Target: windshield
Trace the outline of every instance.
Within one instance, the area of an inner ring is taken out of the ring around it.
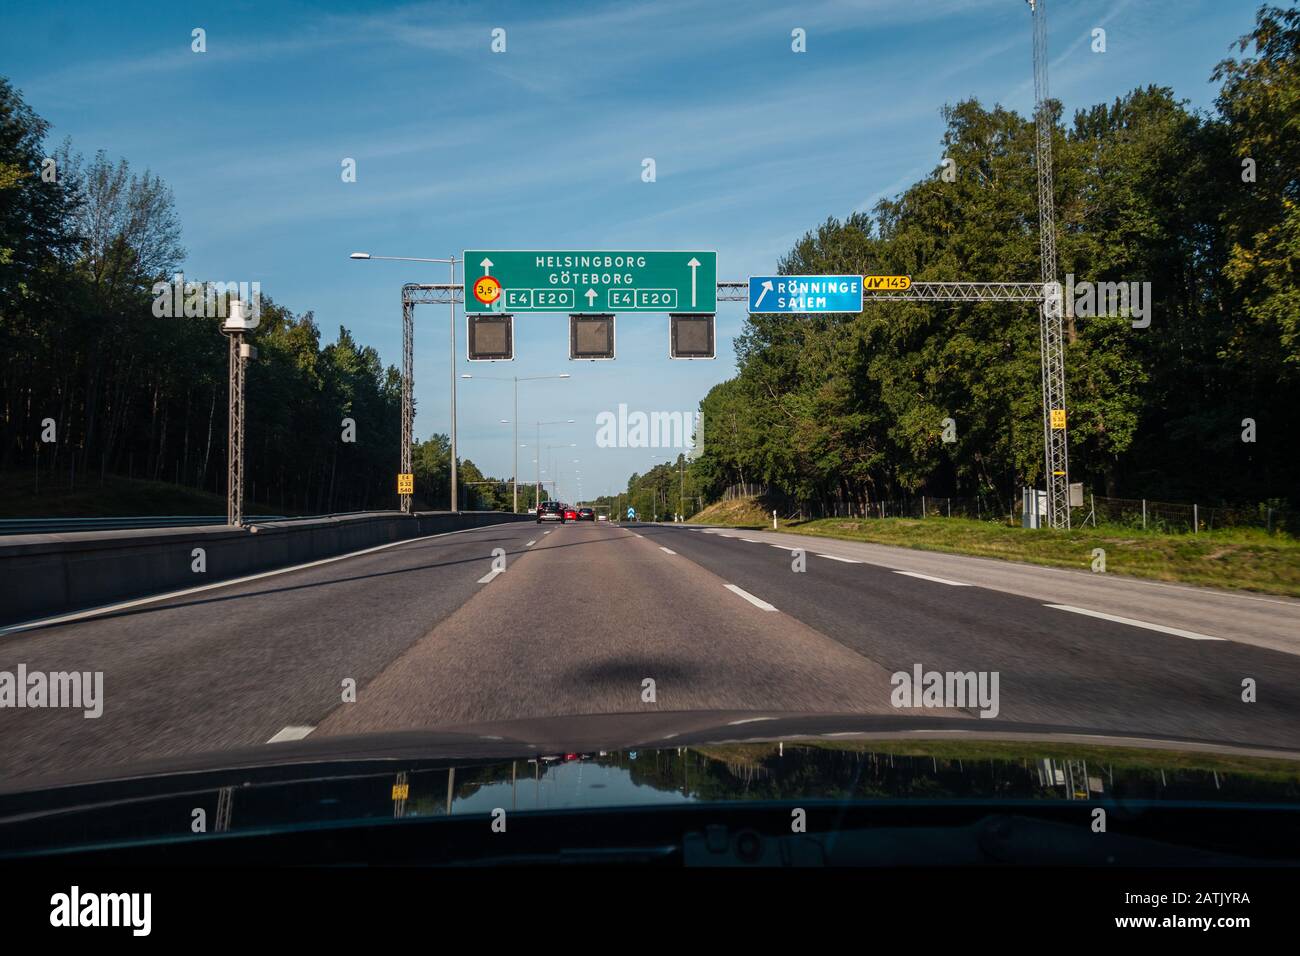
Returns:
[[[1218,808],[1243,842],[1197,849],[1249,857],[1296,800],[1300,747],[1300,277],[1300,11],[1290,2],[653,3],[329,4],[198,10],[71,2],[7,6],[0,35],[0,792],[0,825],[26,850],[163,839],[124,808],[220,792],[229,830],[342,824],[374,814],[293,796],[280,816],[242,815],[238,795],[351,775],[413,788],[409,815],[575,814],[764,800],[788,818],[801,801],[878,801],[1094,803],[1111,814],[1128,798]],[[74,820],[91,805],[117,823],[111,833]]]

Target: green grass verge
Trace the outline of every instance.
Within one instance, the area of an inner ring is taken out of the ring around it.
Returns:
[[[1172,534],[1109,526],[1076,528],[1069,531],[1031,530],[986,521],[938,517],[922,519],[858,519],[830,518],[781,523],[779,531],[1084,570],[1091,570],[1094,548],[1104,549],[1107,573],[1202,586],[1246,590],[1300,597],[1300,539],[1255,529],[1232,529],[1189,534]],[[735,501],[712,506],[693,518],[692,522],[771,530],[771,520],[756,503]]]

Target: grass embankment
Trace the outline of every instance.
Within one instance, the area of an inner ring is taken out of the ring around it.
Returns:
[[[1300,539],[1256,529],[1231,529],[1188,534],[1171,534],[1105,525],[1060,531],[1041,529],[1032,531],[988,521],[938,517],[922,519],[862,519],[828,518],[797,522],[780,522],[780,531],[1084,570],[1091,570],[1094,548],[1104,548],[1106,572],[1186,584],[1257,591],[1300,597]],[[771,530],[771,515],[754,499],[739,499],[714,505],[693,517],[691,522]]]
[[[66,479],[58,481],[42,475],[38,491],[34,471],[0,473],[0,518],[153,516],[170,515],[225,516],[227,500],[222,496],[175,484],[106,475],[102,485],[97,475],[68,489]],[[246,502],[245,513],[252,515],[279,514],[285,513],[270,507]]]

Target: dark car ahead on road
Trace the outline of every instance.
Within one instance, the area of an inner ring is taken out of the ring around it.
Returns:
[[[590,521],[595,522],[596,518],[594,510],[589,507],[579,508],[577,515],[577,520],[582,521]]]
[[[538,510],[536,520],[538,524],[544,521],[558,521],[563,524],[566,519],[565,509],[559,502],[548,501],[541,504]]]

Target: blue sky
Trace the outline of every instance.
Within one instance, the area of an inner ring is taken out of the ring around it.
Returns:
[[[805,230],[895,194],[938,165],[942,106],[972,95],[1026,113],[1032,111],[1031,20],[1025,0],[802,0],[792,3],[667,0],[482,3],[95,3],[7,4],[0,39],[0,67],[54,130],[87,155],[100,148],[160,174],[174,189],[192,278],[261,282],[263,291],[296,311],[312,310],[329,341],[344,324],[392,365],[400,362],[400,285],[406,281],[446,281],[446,266],[349,261],[349,252],[444,258],[470,248],[716,249],[720,279],[767,273]],[[458,373],[528,376],[570,372],[571,380],[521,385],[521,421],[576,419],[577,425],[548,429],[542,443],[575,443],[560,473],[562,497],[592,496],[622,488],[628,474],[652,465],[654,450],[597,449],[595,417],[604,409],[693,410],[710,387],[734,373],[731,340],[743,323],[743,303],[720,306],[716,362],[670,362],[665,316],[619,317],[617,362],[569,363],[564,315],[517,316],[516,363],[465,363],[463,317],[458,313]],[[1212,67],[1253,23],[1256,0],[1050,0],[1051,92],[1072,111],[1149,83],[1164,84],[1199,108],[1212,106]],[[511,471],[510,385],[470,380],[459,391],[460,452],[494,475]],[[449,429],[448,309],[429,305],[416,312],[416,437]],[[532,429],[523,429],[520,478],[533,475]],[[206,30],[208,52],[191,52],[191,30]],[[807,53],[791,52],[791,30],[806,30]],[[342,182],[340,162],[356,159],[357,182]],[[1090,50],[1094,27],[1106,29],[1106,53]],[[644,157],[656,160],[657,182],[641,182]],[[506,53],[491,53],[491,32],[506,30]]]

